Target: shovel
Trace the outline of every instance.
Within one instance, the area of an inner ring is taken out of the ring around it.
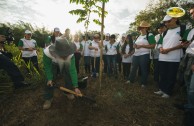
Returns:
[[[92,103],[96,103],[96,100],[88,96],[82,94],[78,94],[74,91],[61,86],[59,86],[59,87],[55,85],[55,87],[59,88],[61,91],[64,91],[68,93],[76,95],[84,100],[86,100]]]

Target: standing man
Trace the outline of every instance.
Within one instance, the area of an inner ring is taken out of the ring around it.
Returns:
[[[163,38],[163,41],[160,42],[162,42],[159,46],[160,51],[159,58],[159,70],[160,74],[159,89],[161,89],[157,92],[155,92],[156,94],[161,95],[162,95],[162,98],[169,98],[172,93],[174,86],[176,82],[176,78],[180,61],[181,57],[183,56],[183,52],[181,42],[180,40],[182,39],[181,36],[181,29],[180,25],[177,24],[178,19],[170,16],[166,15],[163,20],[164,24],[167,26],[168,30],[166,34]]]
[[[45,89],[45,93],[44,96],[45,102],[43,106],[43,109],[49,109],[51,106],[52,101],[53,97],[53,92],[54,90],[53,85],[53,81],[55,81],[57,75],[56,72],[56,66],[59,66],[61,75],[64,79],[64,83],[66,88],[70,89],[74,89],[74,90],[77,94],[81,93],[79,89],[78,88],[78,82],[76,69],[75,64],[75,58],[74,53],[76,49],[76,47],[74,43],[70,42],[65,38],[60,38],[56,40],[55,44],[49,46],[44,50],[43,59],[44,69],[46,74],[47,80],[47,85]],[[72,94],[67,94],[68,99],[74,99],[74,95]]]
[[[32,37],[32,32],[28,30],[26,30],[25,33],[24,38],[20,39],[18,46],[22,53],[22,59],[26,62],[24,63],[29,64],[31,61],[32,63],[37,70],[39,70],[38,61],[37,54],[36,50],[37,52],[37,44],[35,40],[30,38]]]

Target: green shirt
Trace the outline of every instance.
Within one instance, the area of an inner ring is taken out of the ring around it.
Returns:
[[[49,80],[53,80],[53,76],[52,65],[52,59],[45,55],[45,52],[43,55],[43,62],[45,73],[48,81]],[[77,73],[75,65],[75,58],[73,55],[71,59],[71,64],[69,68],[71,78],[72,82],[72,84],[74,87],[78,87],[78,80]]]

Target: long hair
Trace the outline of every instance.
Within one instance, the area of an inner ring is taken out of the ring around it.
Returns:
[[[130,49],[128,53],[131,53],[133,50],[133,44],[132,35],[128,34],[127,37],[128,41],[125,40],[125,42],[123,46],[122,47],[122,51],[121,49],[123,55],[124,53],[125,55],[126,46],[129,44]]]

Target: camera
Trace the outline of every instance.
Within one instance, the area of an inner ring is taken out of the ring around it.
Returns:
[[[6,40],[5,41],[1,41],[0,43],[3,44],[5,44],[7,42],[9,45],[13,40],[14,42],[14,36],[13,32],[11,28],[7,28],[4,35],[5,35]]]

